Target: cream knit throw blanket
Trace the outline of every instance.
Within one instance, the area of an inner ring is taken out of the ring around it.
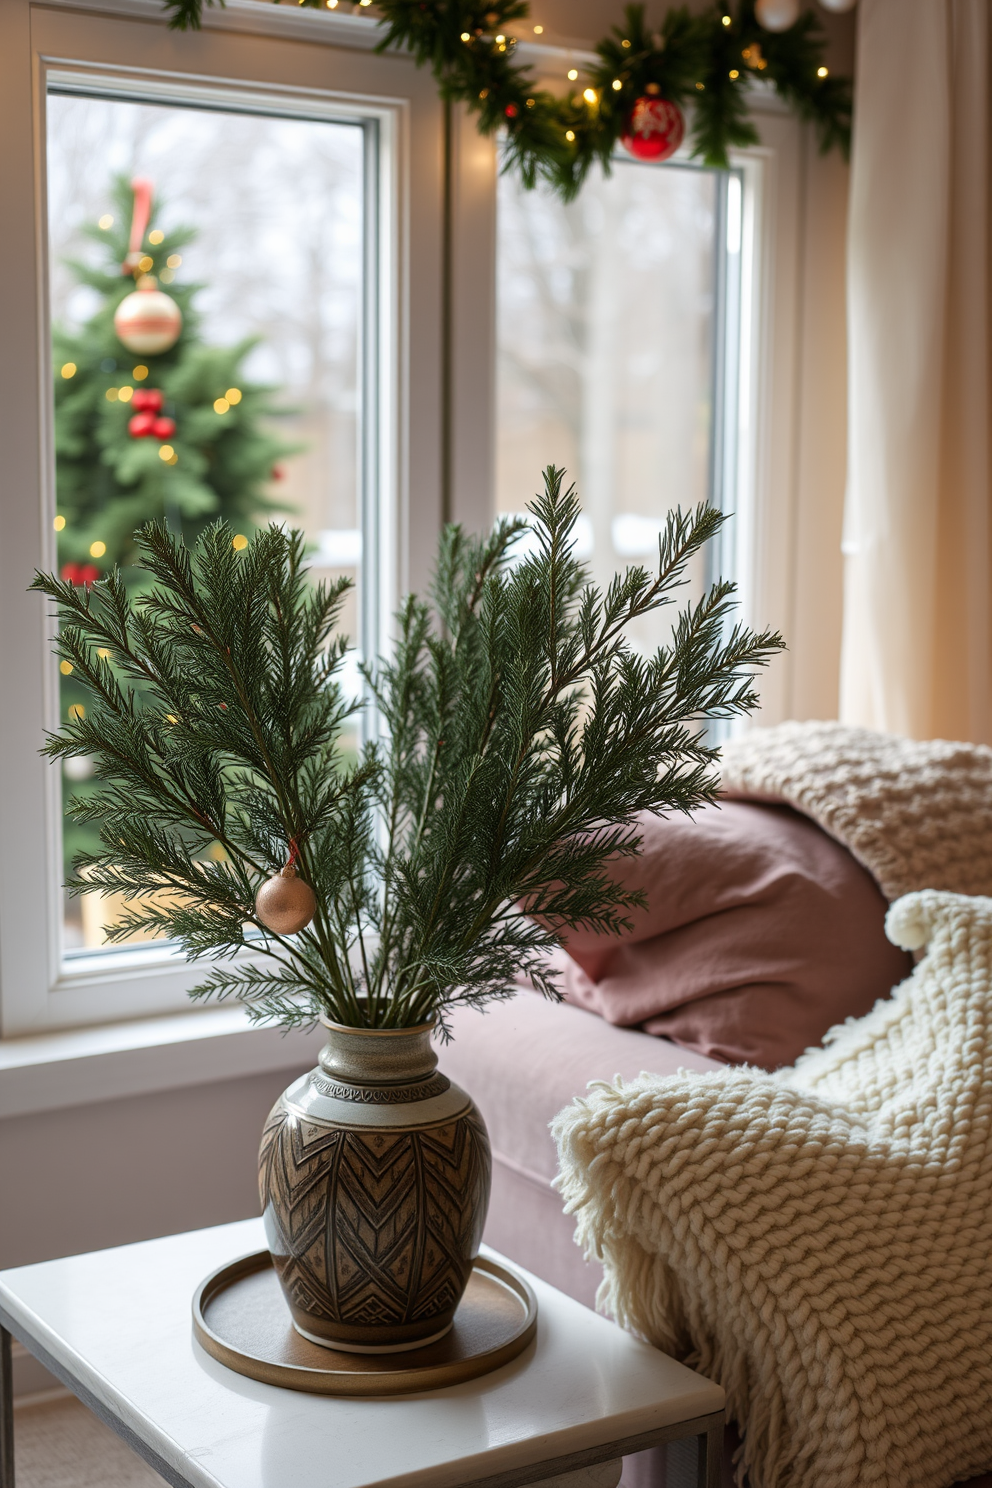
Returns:
[[[816,820],[827,832],[842,842],[875,878],[889,901],[919,888],[941,888],[959,893],[992,895],[992,748],[962,743],[913,740],[829,722],[784,724],[768,730],[757,730],[723,747],[721,771],[722,789],[730,796],[785,801]]]
[[[555,1118],[561,1192],[578,1218],[578,1241],[606,1266],[600,1304],[654,1344],[695,1365],[726,1389],[730,1413],[744,1425],[743,1457],[753,1488],[943,1488],[992,1465],[992,901],[927,890],[904,897],[888,911],[888,934],[906,949],[930,946],[909,980],[865,1017],[833,1029],[824,1046],[773,1076],[747,1067],[597,1085]]]

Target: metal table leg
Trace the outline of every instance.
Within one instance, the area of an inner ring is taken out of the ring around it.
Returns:
[[[697,1480],[698,1488],[721,1488],[724,1430],[722,1419],[708,1428],[707,1432],[698,1436]]]
[[[0,1488],[15,1488],[14,1449],[12,1342],[12,1335],[0,1325]]]

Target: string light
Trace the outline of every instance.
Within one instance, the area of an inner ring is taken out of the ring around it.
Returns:
[[[109,402],[117,401],[118,397],[118,389],[115,387],[111,387],[106,390],[105,397]]]
[[[725,14],[721,17],[723,26],[729,28],[732,24],[732,16]]]
[[[101,230],[107,231],[113,226],[114,220],[113,216],[109,214],[102,215],[98,221],[98,225]]]
[[[528,98],[526,101],[526,106],[529,108],[533,108],[537,101],[533,98]]]
[[[505,44],[506,39],[504,35],[497,35],[495,38],[497,45],[501,45]]]
[[[569,142],[574,142],[575,138],[575,133],[571,130],[567,130],[565,133],[565,139]]]
[[[462,32],[460,35],[460,39],[463,43],[467,43],[471,42],[471,34],[468,32]]]
[[[248,540],[246,536],[242,534],[236,534],[232,540],[232,548],[236,551],[240,552],[247,548],[248,544]]]
[[[53,521],[53,527],[56,532],[61,532],[66,527],[66,520],[65,516],[60,514],[61,515],[56,515]]]
[[[827,77],[829,74],[829,70],[826,66],[822,66],[817,69],[817,76],[822,79]]]
[[[230,405],[229,400],[224,397],[218,397],[213,404],[213,409],[218,415],[222,415],[229,411]]]
[[[705,85],[701,82],[697,81],[695,85],[696,90],[701,91],[705,91]]]
[[[100,540],[96,540],[90,545],[89,549],[90,557],[99,558],[104,556],[106,552],[106,544]]]
[[[178,724],[179,720],[177,716],[171,713],[166,715],[166,722],[172,725]]]
[[[149,272],[154,267],[154,259],[145,254],[139,261],[138,266],[139,270],[143,273]]]
[[[156,246],[162,243],[164,239],[164,231],[156,229],[149,233],[148,237],[151,244]]]
[[[225,394],[225,398],[230,405],[237,405],[242,399],[242,391],[236,387],[228,388]]]
[[[170,254],[167,259],[167,266],[172,269],[178,268],[182,263],[182,257],[178,254]]]
[[[543,25],[535,25],[533,29],[535,35],[539,35],[543,34],[544,29]]]
[[[615,91],[620,91],[623,85],[621,79],[614,79],[612,83],[612,89]]]
[[[69,706],[68,711],[68,715],[70,719],[81,720],[85,718],[85,706],[81,703],[74,703]]]
[[[129,385],[124,385],[119,389],[118,396],[119,400],[123,402],[129,402],[133,395],[133,387]]]
[[[72,362],[68,362],[61,367],[61,376],[65,379],[69,379],[73,377],[77,370],[76,364]]]
[[[583,97],[586,102],[590,104],[595,104],[598,100],[598,96],[594,89],[590,88],[586,88],[583,93]]]
[[[336,8],[338,4],[338,0],[326,0],[327,8],[332,10]]]
[[[111,660],[113,652],[108,648],[104,647],[102,648],[98,648],[97,653],[98,658],[102,660]]]
[[[72,663],[66,660],[60,662],[59,669],[62,675],[66,676],[70,675],[74,671],[74,667]]]
[[[577,80],[578,76],[578,72],[577,69],[573,68],[568,71],[567,76],[568,80],[573,81]]]
[[[149,368],[141,363],[133,368],[132,375],[135,381],[143,381],[149,376]]]
[[[629,49],[633,43],[628,39],[623,39],[621,44],[624,49]]]
[[[739,71],[736,69],[731,69],[729,73],[730,80],[735,80],[739,78]]]
[[[164,462],[170,465],[176,464],[178,460],[178,456],[171,445],[163,444],[159,450],[159,458]]]

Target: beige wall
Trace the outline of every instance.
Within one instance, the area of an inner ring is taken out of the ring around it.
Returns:
[[[300,1072],[282,1070],[266,1074],[0,1120],[0,1269],[249,1217],[258,1213],[256,1158],[262,1123],[278,1095]],[[39,1366],[22,1357],[17,1362],[17,1388],[21,1392],[45,1388],[52,1383]]]

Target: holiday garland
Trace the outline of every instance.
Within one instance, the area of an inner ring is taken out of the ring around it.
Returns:
[[[717,5],[695,17],[684,6],[669,10],[657,31],[647,26],[642,5],[627,6],[624,23],[595,47],[598,62],[580,78],[577,67],[568,74],[576,86],[564,97],[535,86],[532,72],[513,60],[517,42],[508,29],[529,15],[527,0],[375,0],[384,34],[377,51],[395,47],[411,52],[419,65],[429,64],[445,99],[464,103],[477,115],[481,133],[506,132],[505,165],[518,170],[525,187],[546,180],[566,201],[575,197],[594,162],[608,172],[618,141],[634,144],[643,120],[664,142],[652,157],[670,155],[681,141],[681,116],[651,119],[652,105],[692,106],[692,153],[710,167],[727,168],[731,149],[757,144],[759,137],[749,112],[748,84],[755,78],[765,79],[800,117],[814,124],[822,152],[835,147],[848,154],[851,124],[851,80],[831,77],[824,61],[825,39],[816,15],[808,10],[786,31],[767,30],[756,20],[754,0]],[[204,0],[163,0],[175,29],[199,27]],[[297,0],[300,5],[321,10],[328,0]]]

